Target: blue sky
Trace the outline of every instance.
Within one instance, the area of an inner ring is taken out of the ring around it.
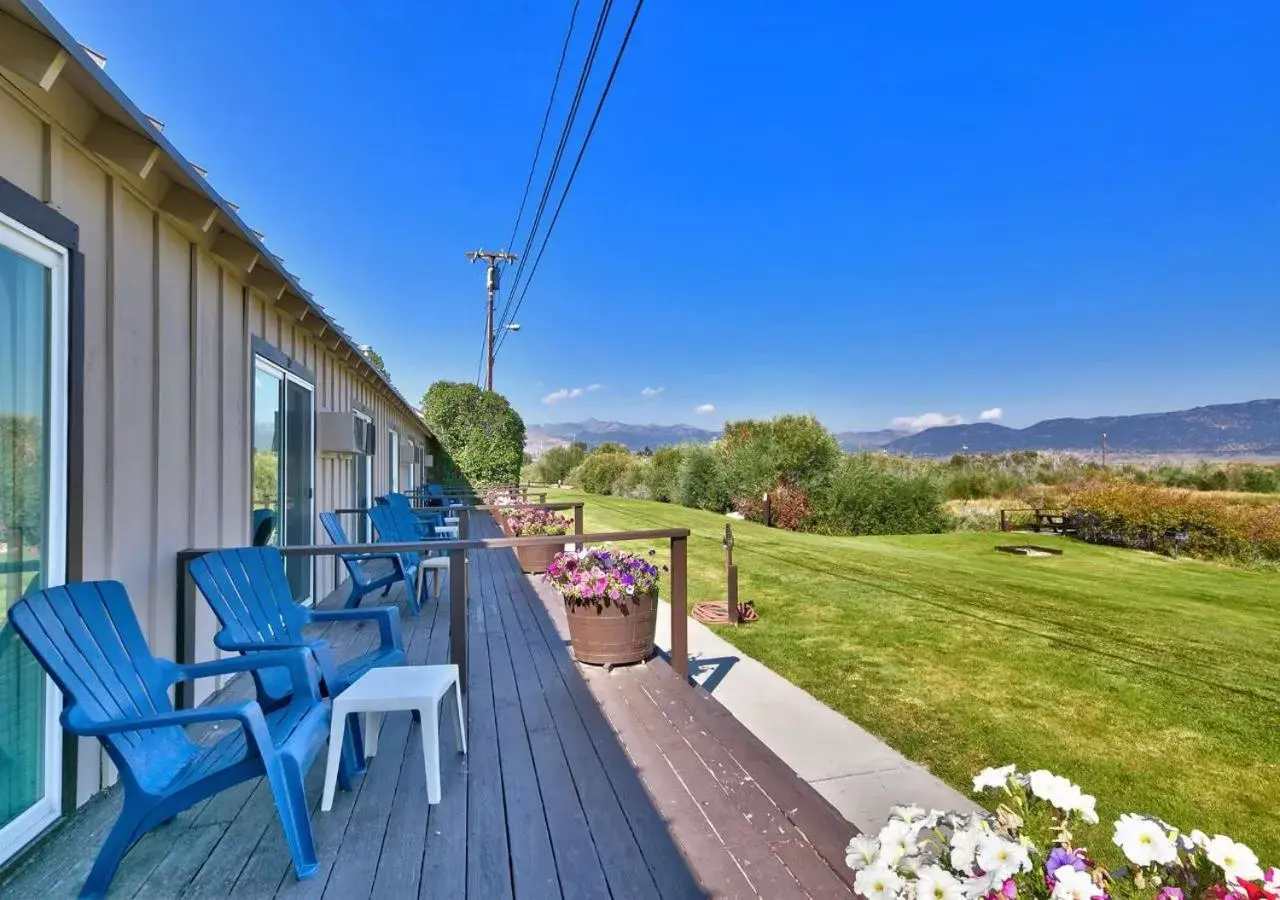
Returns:
[[[555,235],[497,367],[497,383],[530,422],[603,418],[719,425],[724,419],[811,410],[833,428],[874,428],[930,413],[973,420],[995,408],[1014,426],[1051,416],[1137,412],[1280,395],[1280,128],[1279,5],[1273,2],[1088,4],[649,1]],[[380,350],[401,390],[416,399],[434,379],[475,379],[483,325],[483,272],[462,254],[508,241],[571,4],[568,0],[450,3],[225,0],[214,5],[161,0],[47,0],[76,38],[108,55],[108,71],[166,131],[352,334]],[[569,68],[575,77],[598,4],[585,0]],[[631,5],[617,3],[597,74],[604,76]]]

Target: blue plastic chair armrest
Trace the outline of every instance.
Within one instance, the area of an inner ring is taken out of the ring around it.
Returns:
[[[216,645],[222,649],[235,652],[255,654],[258,659],[264,654],[277,650],[299,650],[308,651],[313,656],[320,671],[320,678],[333,689],[338,688],[337,669],[329,644],[321,638],[312,641],[271,643],[261,643],[228,641],[220,642],[215,640]]]
[[[102,723],[89,721],[79,706],[70,707],[63,716],[63,724],[67,731],[80,736],[91,737],[103,736],[123,732],[165,727],[193,725],[206,722],[234,720],[242,723],[249,732],[259,725],[265,730],[266,724],[261,708],[256,702],[247,700],[234,703],[218,704]]]
[[[319,686],[316,672],[312,664],[313,652],[299,648],[284,648],[251,653],[247,655],[200,663],[182,665],[171,663],[171,682],[194,680],[199,678],[278,667],[284,668],[290,673],[295,696],[313,700],[320,700]]]
[[[350,554],[344,556],[360,562],[364,562],[378,560],[390,560],[395,561],[399,559],[398,555],[393,553],[383,553],[369,552],[371,553]]]
[[[372,619],[378,622],[381,644],[384,649],[403,650],[398,609],[388,606],[372,606],[363,608],[334,610],[308,610],[308,619],[312,622],[336,622],[366,620]]]

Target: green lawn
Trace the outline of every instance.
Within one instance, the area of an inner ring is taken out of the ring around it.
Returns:
[[[1253,846],[1265,863],[1280,862],[1280,575],[1038,537],[1066,550],[1062,557],[1028,559],[995,552],[1000,535],[967,533],[899,537],[843,538],[796,534],[735,523],[742,598],[754,600],[761,622],[721,632],[733,643],[964,791],[971,775],[984,765],[1010,763],[1064,773],[1097,796],[1104,825],[1124,811],[1153,813],[1183,827],[1226,833]],[[588,531],[689,526],[690,600],[723,597],[722,516],[672,505],[559,492],[553,499],[585,499]],[[1110,845],[1110,833],[1099,830],[1088,843],[1095,849]]]

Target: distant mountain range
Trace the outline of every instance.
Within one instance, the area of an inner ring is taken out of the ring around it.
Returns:
[[[925,456],[947,456],[966,451],[972,453],[1029,450],[1100,451],[1104,431],[1108,451],[1119,454],[1146,455],[1160,454],[1239,455],[1280,456],[1280,399],[1266,399],[1241,403],[1206,406],[1181,411],[1123,416],[1049,419],[1019,430],[989,422],[929,428],[916,434],[900,436],[882,445],[887,452]]]
[[[841,432],[835,435],[845,452],[877,450],[906,455],[945,457],[957,453],[1009,452],[1019,450],[1058,450],[1090,453],[1100,451],[1102,432],[1107,434],[1107,451],[1120,455],[1180,454],[1210,456],[1248,455],[1280,457],[1280,399],[1265,399],[1242,403],[1207,406],[1181,411],[1122,416],[1049,419],[1021,429],[988,422],[936,427],[913,433],[892,429]],[[721,436],[719,432],[686,425],[631,424],[589,419],[584,421],[527,426],[526,448],[532,455],[577,439],[590,447],[610,440],[635,451],[685,443],[707,444]]]
[[[706,444],[719,437],[720,431],[711,431],[687,425],[630,424],[592,419],[581,422],[554,423],[528,426],[526,430],[526,450],[535,456],[554,446],[565,445],[575,440],[591,446],[606,442],[616,442],[633,451],[640,451],[647,447],[651,449],[685,443]]]
[[[893,429],[884,429],[875,431],[859,432],[853,431],[836,433],[835,437],[844,451],[850,453],[882,448],[894,441],[909,435],[910,432]]]

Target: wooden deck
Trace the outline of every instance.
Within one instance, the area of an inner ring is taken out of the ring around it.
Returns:
[[[251,781],[197,806],[147,836],[130,852],[112,886],[111,897],[364,898],[527,898],[852,897],[842,857],[852,827],[706,693],[680,681],[662,660],[610,672],[574,664],[568,652],[562,610],[553,594],[519,572],[511,550],[472,553],[468,625],[470,670],[467,699],[470,756],[454,755],[451,717],[442,715],[443,799],[437,807],[427,805],[419,739],[408,713],[387,716],[370,770],[350,793],[339,792],[332,812],[318,811],[324,760],[318,760],[308,778],[321,873],[302,883],[295,879],[266,783]],[[120,805],[118,789],[93,800],[0,878],[0,897],[71,897],[78,890]],[[409,664],[447,662],[449,615],[447,598],[427,605],[417,620],[401,612]],[[329,626],[324,633],[340,656],[362,651],[376,640],[376,626]],[[237,678],[222,691],[222,698],[249,695],[252,683]]]

